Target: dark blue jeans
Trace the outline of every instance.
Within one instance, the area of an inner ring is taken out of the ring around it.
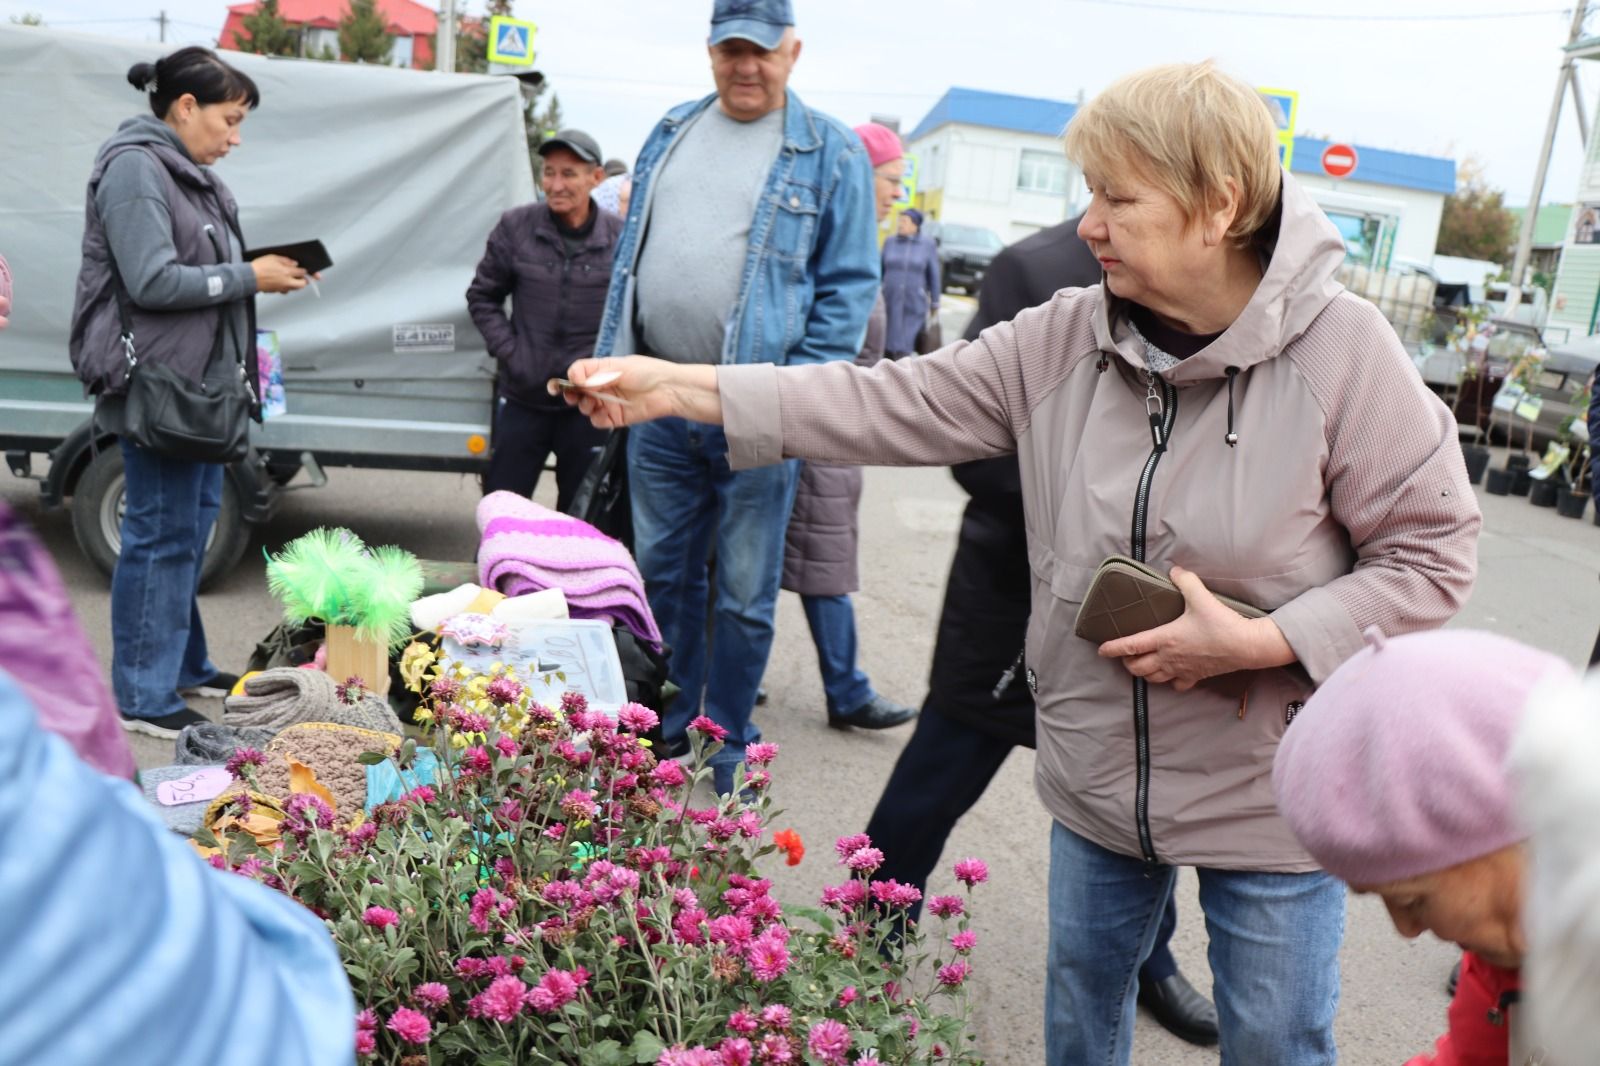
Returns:
[[[196,597],[206,542],[220,507],[223,472],[222,466],[162,457],[122,440],[125,476],[125,510],[121,528],[121,551],[112,582],[113,693],[121,713],[126,717],[155,718],[174,713],[186,705],[177,690],[206,681],[217,672],[210,661]]]
[[[755,699],[770,653],[786,531],[798,481],[797,461],[735,473],[729,466],[723,429],[671,418],[632,427],[627,440],[628,469],[636,555],[651,607],[664,639],[671,646],[670,679],[682,689],[662,723],[667,739],[684,736],[689,720],[702,712],[728,731],[725,746],[712,762],[730,767],[743,760],[745,746],[761,737],[752,720]],[[716,593],[708,629],[708,561],[715,547]]]
[[[1008,740],[980,731],[925,705],[915,724],[913,735],[897,761],[865,831],[886,857],[875,877],[913,884],[925,891],[927,881],[943,853],[950,831],[980,798],[1015,745]],[[1168,944],[1176,926],[1176,908],[1170,894],[1162,908],[1154,943],[1139,972],[1140,981],[1159,982],[1178,972]],[[920,913],[920,901],[910,912],[913,919]]]
[[[853,607],[849,595],[817,596],[802,596],[802,603],[817,652],[827,707],[835,714],[848,714],[865,706],[875,695],[869,679],[857,664],[857,634]]]

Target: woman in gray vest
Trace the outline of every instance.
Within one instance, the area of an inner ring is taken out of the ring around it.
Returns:
[[[258,292],[290,292],[306,285],[306,273],[289,259],[269,255],[246,263],[235,198],[209,168],[240,143],[239,127],[260,98],[254,81],[202,47],[189,47],[129,70],[128,81],[147,96],[152,114],[128,118],[99,150],[89,179],[82,263],[77,283],[70,346],[75,371],[96,401],[96,421],[109,433],[121,430],[128,364],[122,341],[124,306],[141,361],[167,367],[199,382],[214,353],[255,370],[253,296]],[[205,717],[185,706],[183,693],[221,694],[238,680],[211,664],[195,597],[204,549],[220,504],[223,467],[162,455],[121,440],[125,471],[125,512],[112,591],[113,691],[127,729],[164,738]]]

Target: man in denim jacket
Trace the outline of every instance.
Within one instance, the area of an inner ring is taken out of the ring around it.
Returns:
[[[635,166],[632,201],[618,250],[596,349],[599,356],[647,352],[679,362],[791,364],[855,358],[880,281],[871,170],[864,148],[849,127],[806,106],[786,85],[802,45],[794,34],[791,0],[715,0],[708,46],[717,93],[670,110],[648,139]],[[733,473],[721,429],[668,418],[630,431],[628,458],[636,553],[652,608],[673,654],[671,676],[683,692],[664,724],[669,747],[682,741],[688,720],[702,711],[728,731],[726,746],[714,761],[715,785],[726,794],[746,745],[760,739],[750,717],[770,649],[786,526],[796,486],[797,463]],[[716,581],[707,649],[708,558],[714,554]]]

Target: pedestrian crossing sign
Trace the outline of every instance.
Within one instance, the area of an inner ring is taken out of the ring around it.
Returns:
[[[489,28],[487,57],[490,62],[514,66],[531,66],[534,60],[533,44],[537,26],[532,22],[496,15],[489,20]]]

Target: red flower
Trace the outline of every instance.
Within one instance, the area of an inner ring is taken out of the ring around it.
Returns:
[[[786,853],[786,864],[790,866],[798,865],[804,857],[805,851],[802,839],[794,829],[784,829],[774,834],[773,840],[777,847]]]

